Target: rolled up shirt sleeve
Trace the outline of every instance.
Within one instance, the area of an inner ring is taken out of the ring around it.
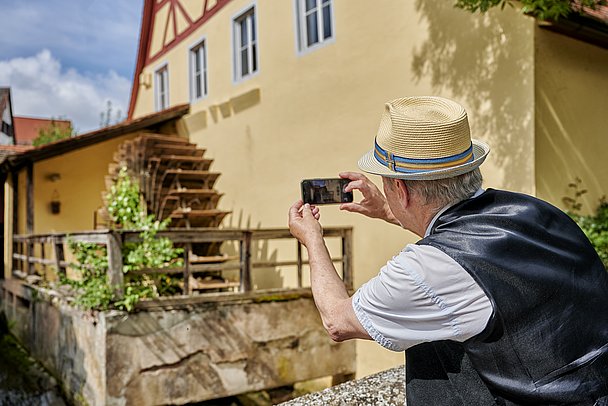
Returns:
[[[485,328],[492,314],[492,304],[481,288],[461,266],[440,250],[431,246],[420,246],[411,244],[393,258],[381,269],[380,273],[358,289],[352,299],[353,309],[359,321],[371,338],[387,349],[395,351],[403,351],[421,342],[444,340],[464,341],[482,332]]]

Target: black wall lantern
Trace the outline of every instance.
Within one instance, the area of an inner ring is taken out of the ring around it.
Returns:
[[[61,207],[61,203],[59,199],[59,194],[57,190],[54,190],[50,204],[51,213],[54,214],[59,214],[60,212]]]

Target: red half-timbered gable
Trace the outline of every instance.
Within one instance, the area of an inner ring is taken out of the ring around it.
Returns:
[[[141,28],[137,62],[135,70],[128,114],[128,118],[131,119],[139,89],[139,77],[144,67],[156,61],[168,52],[225,6],[231,0],[205,0],[201,2],[189,0],[145,0]],[[161,31],[162,35],[153,36],[153,32]]]

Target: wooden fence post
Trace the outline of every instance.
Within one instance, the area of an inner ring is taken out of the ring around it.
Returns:
[[[123,269],[122,246],[121,236],[115,232],[109,232],[107,236],[108,273],[108,279],[111,287],[113,287],[117,299],[123,298],[124,293],[124,280]]]
[[[33,244],[31,243],[29,237],[25,244],[25,261],[23,265],[24,267],[23,271],[26,275],[30,275],[32,267],[30,261],[30,257],[34,256],[33,255]]]
[[[183,293],[186,295],[192,295],[192,288],[193,288],[190,284],[190,274],[191,276],[190,267],[190,253],[192,249],[192,243],[186,243],[184,249],[184,274],[183,272],[184,284]]]
[[[300,241],[296,240],[297,246],[297,271],[298,283],[298,287],[301,288],[303,284],[303,271],[302,250],[302,245]]]
[[[352,229],[347,229],[343,231],[342,242],[342,258],[343,280],[345,285],[347,289],[352,290],[354,285],[353,280],[352,264],[353,262],[352,255],[353,251],[352,242]]]
[[[242,239],[240,241],[240,292],[247,292],[251,290],[251,240],[252,235],[251,231],[244,231]]]
[[[63,242],[57,237],[53,237],[53,243],[52,241],[53,247],[55,260],[55,264],[57,271],[58,275],[64,273],[65,273],[65,268],[61,265],[64,260],[64,249]]]

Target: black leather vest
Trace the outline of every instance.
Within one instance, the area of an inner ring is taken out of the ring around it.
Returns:
[[[479,196],[459,203],[442,214],[435,223],[430,235],[417,243],[437,247],[459,263],[478,283],[490,299],[494,312],[485,331],[463,343],[448,341],[423,343],[406,351],[407,396],[408,405],[573,404],[591,405],[608,394],[608,274],[589,241],[576,224],[560,210],[543,201],[525,195],[489,189]]]

